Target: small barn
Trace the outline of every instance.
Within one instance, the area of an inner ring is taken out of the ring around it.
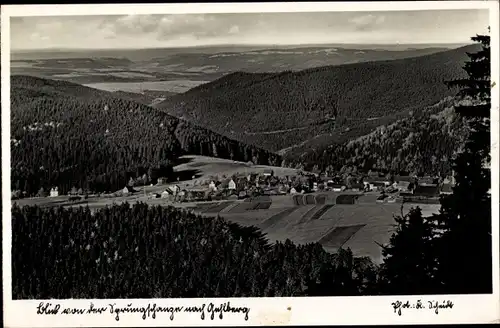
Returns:
[[[274,171],[270,169],[266,169],[265,171],[264,169],[263,175],[267,177],[275,176],[274,175]]]
[[[358,196],[356,195],[341,195],[336,198],[336,204],[348,205],[352,205],[355,204]]]
[[[228,183],[228,189],[231,190],[236,190],[236,184],[234,180],[232,178]]]
[[[345,186],[343,186],[339,184],[335,184],[331,185],[332,190],[336,192],[340,192],[344,190],[345,190]]]

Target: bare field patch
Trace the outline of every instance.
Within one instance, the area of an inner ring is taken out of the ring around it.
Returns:
[[[115,91],[120,91],[140,93],[145,90],[162,91],[166,91],[178,93],[184,92],[199,85],[209,82],[207,81],[181,80],[171,80],[169,81],[156,81],[134,82],[112,82],[96,83],[84,84],[84,86],[90,87],[102,90],[114,92]]]

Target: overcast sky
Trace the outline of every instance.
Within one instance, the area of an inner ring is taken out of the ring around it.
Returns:
[[[488,22],[488,10],[448,10],[434,11],[385,12],[347,12],[236,14],[217,14],[98,16],[17,17],[11,17],[11,49],[76,48],[93,49],[167,47],[177,47],[216,44],[245,44],[258,45],[342,43],[390,44],[443,43],[467,43],[474,34],[487,32]]]

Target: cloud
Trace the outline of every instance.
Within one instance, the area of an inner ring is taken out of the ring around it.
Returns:
[[[380,16],[369,14],[368,15],[358,16],[354,17],[349,20],[350,23],[354,24],[357,30],[364,30],[380,25],[385,22],[385,16]]]
[[[481,31],[488,23],[488,11],[448,11],[340,12],[294,13],[260,13],[194,14],[178,14],[63,16],[15,17],[11,18],[11,46],[16,49],[65,48],[127,48],[168,47],[192,45],[221,44],[290,44],[355,42],[360,43],[391,43],[395,40],[411,43],[454,42],[468,41],[468,37]]]
[[[239,27],[236,25],[232,26],[229,30],[229,34],[238,34],[239,32]]]
[[[48,35],[44,35],[38,32],[35,32],[31,34],[29,38],[30,38],[30,40],[35,42],[40,41],[46,41],[50,40],[50,37]]]
[[[113,23],[108,24],[109,28],[113,30],[117,34],[135,34],[150,33],[156,31],[158,27],[161,17],[157,15],[129,15],[120,17]]]
[[[140,35],[146,35],[159,41],[166,41],[184,39],[189,38],[198,40],[203,39],[237,35],[241,33],[242,27],[246,31],[260,27],[261,22],[255,14],[247,15],[221,14],[177,14],[175,15],[144,15],[108,16],[101,21],[98,28],[109,38],[124,37],[128,37]]]

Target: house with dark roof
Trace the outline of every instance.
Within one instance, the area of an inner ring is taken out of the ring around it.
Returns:
[[[439,194],[439,188],[435,185],[420,185],[414,190],[414,194],[415,196],[428,197],[437,197]]]
[[[413,189],[413,182],[407,181],[398,181],[393,184],[394,188],[404,192],[407,192]]]
[[[448,183],[446,183],[441,186],[440,194],[452,194],[453,192],[452,185]]]
[[[418,184],[424,186],[432,186],[437,185],[436,179],[432,177],[428,176],[423,177],[418,179]]]
[[[363,178],[363,182],[368,182],[366,183],[372,184],[376,186],[388,186],[392,183],[387,178],[383,177],[373,177],[370,176]]]
[[[396,175],[393,180],[398,183],[399,182],[408,182],[410,183],[415,181],[415,178],[412,176],[406,176]]]
[[[363,191],[364,189],[364,185],[361,183],[352,183],[351,186],[351,190],[356,191]]]

